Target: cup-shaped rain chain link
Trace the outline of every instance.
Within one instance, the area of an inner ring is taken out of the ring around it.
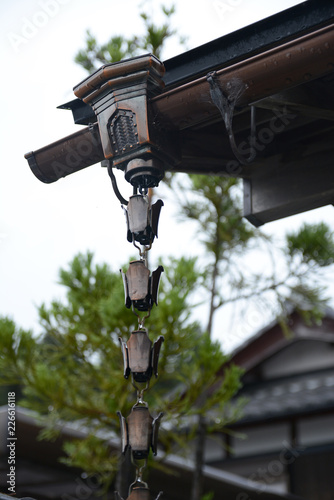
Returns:
[[[161,411],[155,419],[150,415],[147,403],[140,400],[133,407],[129,416],[125,419],[120,412],[117,412],[120,420],[122,449],[124,455],[129,447],[131,451],[131,458],[133,463],[136,467],[136,480],[130,487],[128,500],[150,500],[150,493],[147,485],[142,479],[142,473],[147,464],[147,459],[151,448],[155,456],[157,453],[158,432],[160,423],[163,413]],[[116,499],[121,498],[116,491]],[[143,466],[138,464],[144,460]],[[157,499],[161,496],[162,492],[158,495]]]
[[[148,336],[146,328],[132,332],[128,341],[126,342],[120,337],[120,341],[123,355],[124,365],[124,376],[127,380],[131,372],[134,383],[149,383],[150,380],[153,373],[157,378],[158,372],[158,362],[161,345],[164,340],[163,336],[160,336],[157,341],[155,341],[152,348],[152,343]]]
[[[124,455],[129,446],[131,450],[132,458],[135,460],[147,460],[151,448],[155,456],[157,453],[157,443],[160,421],[163,415],[162,411],[154,420],[150,414],[147,403],[143,402],[137,402],[133,407],[129,416],[125,419],[120,412],[117,412],[120,420],[122,444],[122,452]]]
[[[154,238],[158,236],[158,225],[160,213],[163,204],[162,200],[158,200],[152,205],[150,205],[149,198],[141,194],[136,194],[131,196],[128,203],[127,208],[123,207],[126,216],[127,226],[127,238],[129,242],[133,242],[135,245],[135,241],[144,246],[151,248]]]
[[[133,407],[129,416],[125,419],[120,412],[116,412],[119,418],[121,430],[122,453],[125,454],[128,448],[131,450],[131,459],[136,468],[136,481],[130,486],[128,500],[151,500],[150,493],[147,484],[143,481],[142,476],[143,471],[146,467],[147,463],[147,459],[151,449],[156,456],[157,452],[158,435],[161,417],[164,415],[161,411],[156,418],[152,417],[149,411],[147,403],[139,399]],[[120,496],[118,492],[115,492],[116,500],[123,500]],[[163,492],[160,492],[156,499],[160,498]]]
[[[158,291],[161,273],[164,271],[163,266],[160,265],[151,275],[143,260],[131,261],[126,274],[121,270],[124,285],[125,299],[125,303],[126,307],[136,309],[139,311],[150,311],[154,304],[158,305]]]

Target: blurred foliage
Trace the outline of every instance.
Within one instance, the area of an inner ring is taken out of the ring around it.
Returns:
[[[242,317],[250,307],[268,312],[268,321],[276,317],[288,333],[287,317],[293,308],[301,313],[306,321],[321,319],[328,301],[326,296],[323,277],[329,267],[334,261],[334,234],[325,223],[315,224],[306,224],[296,232],[287,234],[285,239],[279,243],[254,226],[242,217],[242,192],[239,179],[227,177],[196,175],[188,175],[189,182],[180,174],[172,177],[169,184],[180,208],[179,217],[182,221],[193,220],[197,239],[202,243],[205,251],[204,275],[203,284],[212,299],[207,330],[211,332],[214,313],[229,303],[239,304]],[[263,260],[263,266],[254,266],[254,262]]]
[[[334,250],[333,233],[325,223],[320,223],[316,225],[304,224],[297,233],[287,233],[287,242],[289,251],[291,255],[298,256],[307,264],[315,264],[322,267],[330,265],[334,263]]]
[[[207,493],[201,497],[201,500],[213,500],[214,496],[214,492],[209,492]]]
[[[144,12],[139,13],[146,32],[142,36],[136,35],[131,38],[127,38],[122,35],[117,35],[112,37],[104,44],[99,44],[95,36],[87,29],[84,49],[79,50],[75,57],[75,62],[80,65],[89,72],[96,70],[102,65],[118,61],[146,53],[151,53],[160,59],[165,42],[172,37],[176,36],[176,31],[171,28],[171,18],[175,12],[175,6],[167,7],[161,6],[165,21],[161,26],[153,22],[151,14]],[[178,38],[180,44],[184,44],[184,39]]]

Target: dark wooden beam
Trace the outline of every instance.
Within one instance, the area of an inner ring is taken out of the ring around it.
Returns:
[[[248,179],[244,179],[244,215],[252,224],[259,226],[265,223],[330,204],[334,204],[334,167],[333,163],[334,149],[331,138],[324,138],[322,142],[317,142],[317,148],[314,143],[310,147],[305,146],[296,150],[294,158],[291,154],[287,160],[283,155],[269,158],[271,165],[267,165],[267,168],[259,169],[257,174]]]

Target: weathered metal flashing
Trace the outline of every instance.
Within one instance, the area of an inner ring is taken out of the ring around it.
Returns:
[[[164,61],[166,72],[164,78],[166,89],[206,75],[210,71],[230,65],[244,59],[245,55],[250,57],[280,45],[317,29],[329,23],[330,19],[334,20],[334,4],[326,0],[319,0],[315,1],[306,1],[236,31],[223,36],[174,57]]]

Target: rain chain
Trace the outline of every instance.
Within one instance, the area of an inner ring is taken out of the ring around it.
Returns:
[[[142,480],[143,473],[146,467],[150,449],[155,456],[157,452],[158,430],[163,413],[161,411],[156,418],[152,417],[147,404],[144,400],[144,392],[148,389],[152,375],[158,376],[158,361],[161,346],[164,340],[162,335],[152,344],[144,321],[150,316],[151,308],[158,303],[158,290],[160,277],[164,267],[160,266],[151,274],[147,266],[147,252],[151,249],[154,238],[157,236],[159,215],[163,203],[160,199],[152,205],[148,196],[147,177],[142,175],[141,180],[145,179],[144,187],[141,183],[134,188],[135,194],[129,198],[126,209],[123,205],[127,223],[127,239],[139,250],[139,259],[131,262],[126,272],[121,271],[123,279],[125,295],[125,304],[138,318],[138,329],[132,332],[127,342],[120,337],[120,341],[124,364],[124,376],[127,380],[131,376],[132,384],[137,392],[137,399],[126,419],[119,411],[118,413],[121,431],[121,448],[124,455],[129,448],[131,455],[131,460],[136,469],[136,479],[130,486],[128,500],[150,500],[150,494],[147,483]],[[123,500],[116,491],[116,500]],[[155,500],[161,498],[161,491]],[[110,177],[113,173],[108,168]]]
[[[150,53],[142,56],[104,65],[73,88],[75,96],[82,101],[78,106],[77,100],[70,103],[75,123],[88,124],[87,128],[45,148],[25,155],[34,174],[43,182],[50,183],[100,161],[106,166],[116,196],[122,204],[127,218],[127,238],[139,250],[139,259],[130,263],[127,271],[122,273],[125,292],[125,304],[138,318],[138,329],[132,332],[127,342],[120,339],[124,362],[124,376],[131,379],[137,393],[137,399],[127,419],[119,413],[121,428],[122,453],[130,449],[132,461],[136,468],[136,478],[130,489],[128,500],[150,500],[149,490],[142,477],[150,451],[157,454],[157,438],[162,412],[154,420],[149,411],[148,405],[143,399],[153,374],[157,376],[159,352],[163,339],[162,335],[152,346],[145,324],[153,306],[157,303],[159,280],[164,267],[160,266],[151,274],[148,268],[147,255],[157,234],[159,216],[163,203],[160,199],[152,205],[148,194],[150,188],[157,187],[166,170],[176,165],[180,159],[179,145],[174,133],[155,107],[154,98],[163,91],[164,85],[163,77],[165,70],[163,63]],[[128,202],[119,192],[113,170],[115,168],[124,171],[125,180],[133,186],[133,193]],[[116,499],[122,500],[117,492]]]

